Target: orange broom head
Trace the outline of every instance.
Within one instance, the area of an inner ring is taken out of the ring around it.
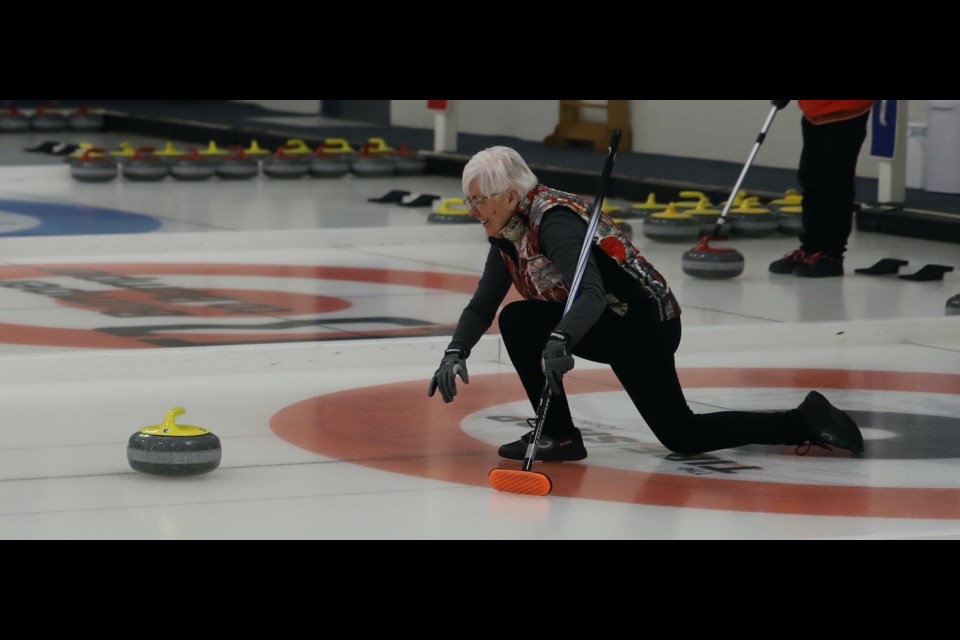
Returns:
[[[541,496],[549,495],[552,489],[552,481],[544,474],[530,471],[499,469],[493,469],[488,476],[491,486],[497,491],[522,495]]]

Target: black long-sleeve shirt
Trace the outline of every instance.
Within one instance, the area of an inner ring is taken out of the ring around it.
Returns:
[[[512,256],[515,251],[514,245],[500,238],[490,238],[491,245],[479,284],[471,300],[462,313],[450,344],[450,348],[460,348],[469,353],[491,325],[501,304],[512,286],[509,270],[502,257],[501,250]],[[540,225],[539,245],[543,253],[556,267],[568,289],[572,286],[587,229],[587,222],[568,207],[555,207],[545,215]],[[558,324],[556,329],[567,333],[575,346],[600,317],[608,303],[600,271],[591,251],[580,285],[579,293],[569,311]]]

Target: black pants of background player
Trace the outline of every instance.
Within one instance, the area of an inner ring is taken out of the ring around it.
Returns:
[[[753,412],[731,411],[696,414],[689,408],[678,378],[674,357],[681,339],[681,323],[679,319],[662,322],[639,321],[628,314],[622,317],[607,310],[573,350],[574,355],[596,362],[609,364],[642,417],[661,443],[671,451],[688,454],[705,452],[753,444],[794,445],[806,442],[804,426],[796,410],[781,412]],[[507,305],[500,314],[499,327],[510,358],[536,413],[545,383],[541,362],[542,352],[549,334],[554,330],[562,316],[563,304],[538,301],[518,301]],[[552,396],[542,434],[558,438],[575,430],[566,395]],[[575,369],[566,375],[577,375]]]
[[[798,177],[802,189],[803,203],[801,249],[808,254],[819,252],[834,258],[843,258],[852,228],[855,205],[855,181],[857,161],[865,139],[870,112],[856,118],[834,123],[815,125],[804,118],[802,122],[803,147],[801,154]]]

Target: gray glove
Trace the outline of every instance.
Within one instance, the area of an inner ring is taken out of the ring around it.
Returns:
[[[461,348],[448,348],[429,386],[428,397],[433,397],[438,388],[445,403],[451,403],[457,394],[456,381],[456,376],[460,376],[464,383],[469,384],[469,377],[466,365],[466,354]]]
[[[543,351],[542,364],[547,383],[553,394],[559,395],[563,394],[562,381],[563,375],[574,368],[574,359],[571,353],[571,337],[562,331],[554,331],[549,337]]]

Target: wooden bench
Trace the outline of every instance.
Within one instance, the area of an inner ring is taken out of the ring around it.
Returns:
[[[546,146],[564,146],[577,142],[591,142],[595,151],[606,151],[614,130],[619,128],[622,133],[619,149],[629,151],[632,147],[632,136],[629,115],[629,100],[609,100],[604,103],[579,100],[559,100],[559,122],[553,133],[544,140]],[[581,117],[583,109],[601,110],[605,112],[605,121],[587,121]]]

